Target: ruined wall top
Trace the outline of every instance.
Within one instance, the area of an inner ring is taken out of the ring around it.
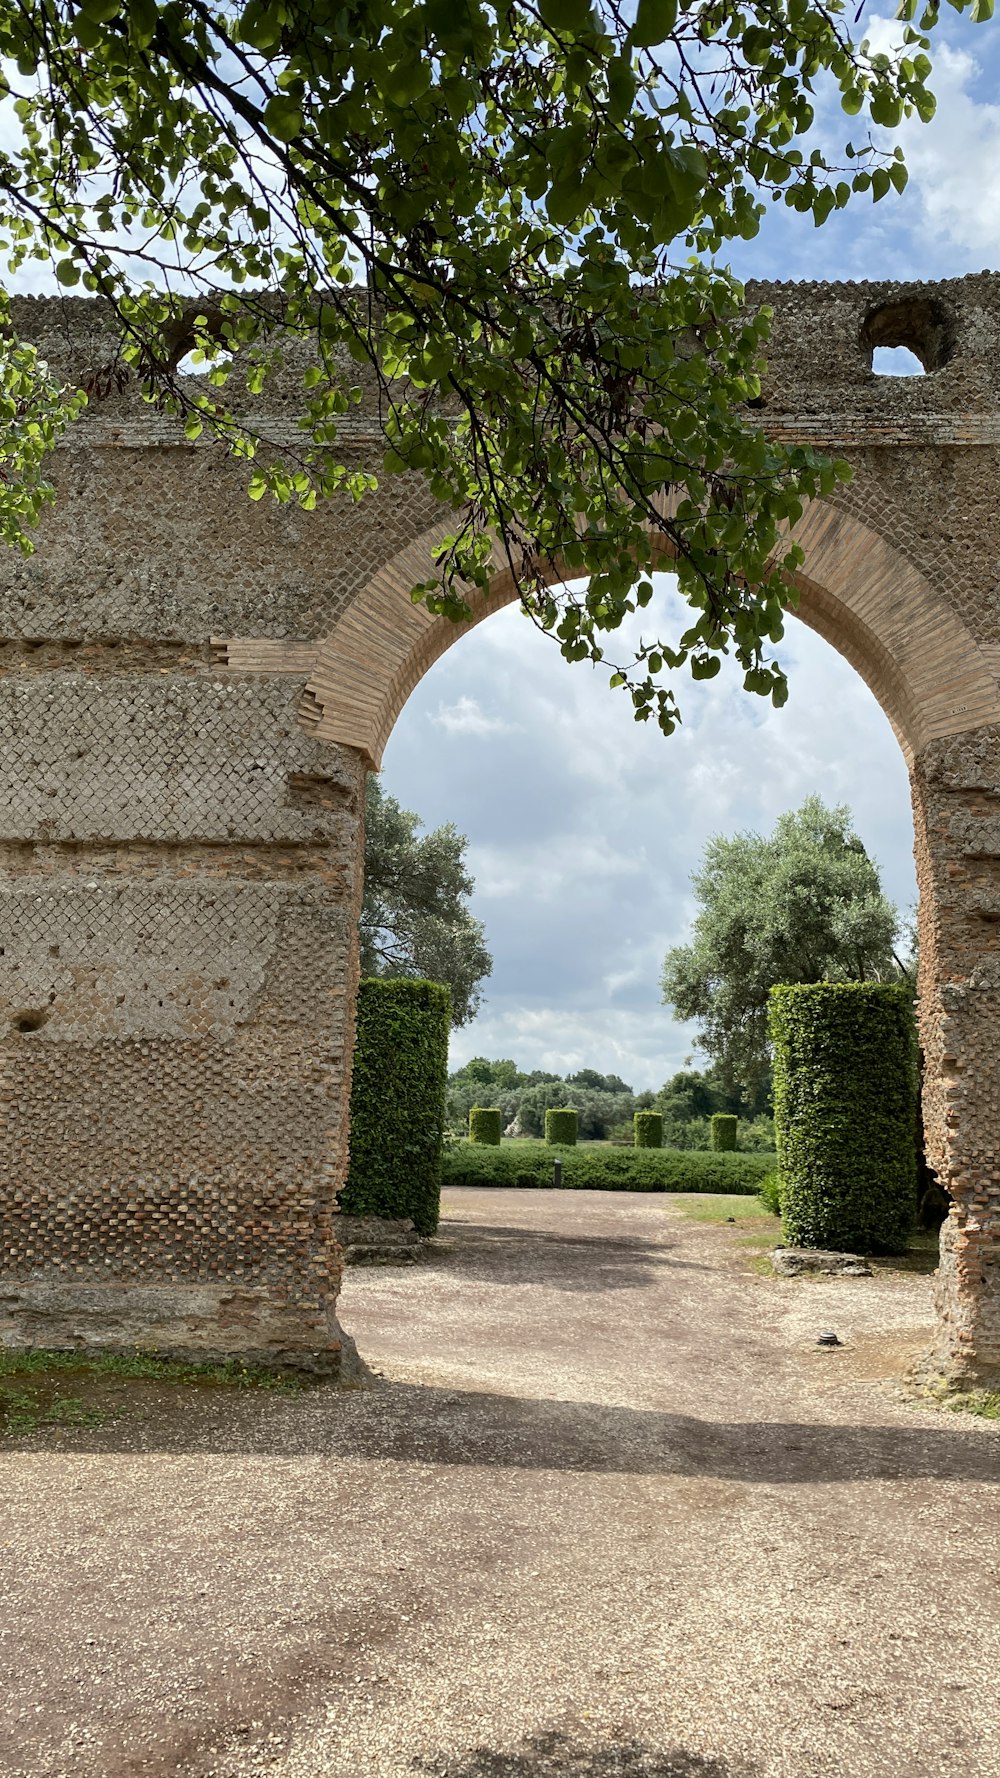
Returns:
[[[987,272],[936,282],[753,282],[746,287],[751,304],[768,304],[774,311],[763,408],[786,413],[845,412],[890,418],[929,413],[996,413],[1000,404],[1000,274]],[[874,347],[906,346],[922,361],[925,376],[876,375],[871,366]]]
[[[889,421],[930,414],[992,415],[1000,411],[1000,273],[984,272],[952,280],[912,282],[749,282],[746,292],[751,305],[767,304],[775,310],[761,413],[796,415],[844,413]],[[115,356],[118,328],[113,309],[103,299],[72,296],[14,298],[12,316],[21,336],[37,344],[53,370],[68,381],[80,382]],[[309,341],[290,341],[284,366],[269,382],[257,410],[277,419],[296,416],[301,402],[301,370],[311,357]],[[879,346],[906,345],[922,360],[926,375],[910,377],[876,375],[872,369],[872,349]],[[83,426],[99,417],[151,412],[134,390],[93,401]],[[363,373],[351,363],[351,378],[364,382]]]

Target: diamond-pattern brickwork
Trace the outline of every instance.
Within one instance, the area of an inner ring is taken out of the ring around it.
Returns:
[[[9,1169],[3,1175],[5,1274],[17,1280],[43,1272],[119,1281],[145,1277],[182,1282],[227,1278],[266,1283],[314,1306],[329,1289],[331,1196],[324,1166],[329,1135],[330,1077],[308,1046],[224,1045],[207,1039],[178,1042],[124,1040],[72,1048],[36,1042],[0,1045],[0,1087]]]
[[[0,677],[0,736],[7,789],[0,812],[0,839],[183,841],[298,843],[334,840],[355,787],[326,749],[309,740],[295,719],[302,685],[286,678],[213,677],[208,669],[202,676],[175,674],[99,676],[60,672]],[[303,779],[314,786],[313,796],[302,795]]]
[[[31,889],[0,890],[0,928],[6,936],[0,961],[0,995],[12,1029],[34,1016],[44,1021],[32,1035],[32,1049],[113,1036],[190,1038],[204,1031],[220,1036],[270,1016],[266,985],[283,947],[308,937],[328,950],[346,942],[344,906],[321,890],[268,882],[179,881],[169,875],[139,883],[96,881],[47,882]],[[310,999],[329,990],[322,956],[312,971]]]

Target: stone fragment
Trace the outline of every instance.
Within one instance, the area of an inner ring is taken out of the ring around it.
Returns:
[[[782,1276],[797,1276],[809,1273],[838,1274],[848,1276],[872,1276],[871,1267],[863,1257],[856,1254],[798,1248],[777,1248],[770,1254],[773,1271]]]

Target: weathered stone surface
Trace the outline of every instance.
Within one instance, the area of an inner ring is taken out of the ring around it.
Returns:
[[[837,1274],[848,1276],[872,1276],[872,1268],[863,1257],[855,1254],[797,1248],[776,1248],[771,1255],[772,1270],[779,1275],[796,1276],[811,1273]]]
[[[413,686],[462,631],[408,599],[450,523],[416,475],[388,480],[372,502],[333,501],[311,513],[244,498],[246,467],[183,434],[129,390],[92,404],[56,458],[57,504],[44,518],[31,559],[7,552],[0,573],[0,1183],[0,1274],[9,1343],[155,1342],[167,1350],[281,1352],[309,1364],[332,1343],[341,1267],[334,1201],[345,1171],[361,878],[363,784]],[[987,274],[935,284],[752,285],[749,298],[775,310],[760,422],[773,436],[846,454],[856,474],[832,503],[814,503],[795,530],[804,552],[798,613],[857,667],[892,722],[911,769],[920,903],[920,1007],[927,1153],[952,1206],[942,1232],[935,1370],[959,1382],[1000,1378],[1000,604],[994,591],[1000,550],[1000,276]],[[18,301],[17,326],[67,378],[106,362],[114,343],[112,314],[101,302],[64,298]],[[925,378],[873,376],[871,346],[897,339],[924,359]],[[293,436],[295,378],[289,373],[266,397],[272,437]],[[378,448],[374,400],[344,421],[346,454]],[[510,575],[500,564],[481,617],[512,598]]]
[[[424,1245],[411,1219],[396,1219],[348,1216],[341,1213],[336,1217],[334,1226],[336,1238],[343,1248],[345,1263],[349,1265],[366,1264],[402,1265],[417,1263],[423,1255]]]
[[[163,1356],[210,1361],[237,1359],[252,1363],[308,1369],[354,1386],[366,1380],[369,1374],[353,1343],[332,1313],[305,1314],[275,1292],[242,1290],[229,1284],[216,1286],[33,1283],[18,1287],[0,1286],[0,1346],[69,1349],[143,1350]]]

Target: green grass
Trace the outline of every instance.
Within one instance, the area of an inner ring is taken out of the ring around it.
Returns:
[[[667,1193],[668,1199],[673,1207],[692,1220],[716,1223],[734,1222],[745,1227],[751,1226],[772,1238],[772,1245],[780,1236],[780,1220],[764,1211],[757,1196],[750,1198],[745,1194],[707,1194]]]
[[[140,1349],[128,1353],[32,1349],[0,1349],[0,1375],[26,1375],[62,1371],[234,1388],[266,1389],[289,1393],[309,1386],[309,1379],[296,1373],[233,1360],[213,1363],[199,1363],[162,1357],[154,1352]]]
[[[759,1275],[772,1275],[770,1252],[780,1239],[781,1231],[780,1219],[765,1210],[758,1195],[753,1197],[729,1194],[697,1195],[678,1194],[669,1196],[670,1204],[689,1220],[717,1225],[734,1225],[734,1231],[741,1231],[735,1244],[743,1250],[747,1269]]]
[[[0,1389],[0,1436],[20,1436],[34,1432],[44,1427],[95,1427],[104,1424],[109,1415],[99,1410],[89,1407],[77,1396],[58,1396],[46,1402],[41,1400],[34,1391]]]
[[[100,1398],[100,1385],[111,1380],[206,1388],[269,1391],[289,1395],[310,1387],[314,1379],[290,1372],[232,1361],[217,1363],[200,1363],[163,1358],[154,1352],[137,1350],[132,1353],[4,1349],[0,1351],[0,1437],[18,1437],[46,1428],[100,1427],[121,1410],[120,1398],[111,1406]],[[68,1378],[76,1379],[76,1387],[98,1394],[96,1401],[65,1392]],[[13,1386],[4,1386],[3,1378],[17,1379]]]
[[[667,1194],[672,1206],[689,1219],[712,1224],[734,1224],[736,1229],[746,1231],[738,1237],[737,1245],[748,1249],[750,1269],[763,1275],[771,1273],[770,1252],[782,1239],[781,1220],[764,1209],[759,1196],[750,1201],[745,1195],[719,1194]],[[932,1273],[938,1264],[939,1236],[919,1231],[911,1235],[905,1252],[868,1260],[876,1272]],[[980,1412],[985,1417],[999,1417],[986,1406],[985,1410],[971,1407],[967,1411]],[[986,1402],[1000,1401],[1000,1397],[985,1397]]]
[[[1000,1420],[1000,1393],[976,1391],[957,1394],[949,1398],[944,1404],[951,1412],[964,1412],[989,1420]]]

